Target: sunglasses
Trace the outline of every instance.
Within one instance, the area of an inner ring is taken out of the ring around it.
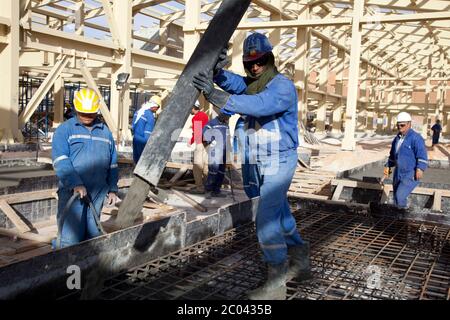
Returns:
[[[249,70],[251,69],[253,65],[257,65],[259,67],[264,66],[268,63],[269,57],[268,55],[265,55],[260,58],[256,60],[252,61],[248,61],[243,63],[245,68]]]

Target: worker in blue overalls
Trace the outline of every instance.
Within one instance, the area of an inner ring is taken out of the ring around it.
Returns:
[[[221,191],[221,187],[225,177],[227,153],[227,141],[229,134],[229,128],[228,124],[229,120],[229,116],[221,114],[207,123],[203,130],[203,139],[204,143],[207,147],[208,157],[208,174],[205,186],[205,190],[207,193],[207,197],[216,197],[220,198],[227,197]]]
[[[405,112],[400,112],[397,118],[398,135],[393,140],[388,161],[385,166],[384,171],[385,178],[390,175],[394,166],[395,168],[393,182],[394,203],[399,209],[406,210],[408,207],[408,197],[421,180],[424,172],[427,168],[428,158],[425,142],[421,135],[415,132],[411,127],[412,120],[411,115]]]
[[[55,131],[52,143],[52,156],[54,169],[59,180],[58,197],[58,210],[57,217],[58,223],[63,218],[62,229],[58,231],[60,238],[58,242],[60,247],[67,247],[101,235],[97,221],[105,200],[108,206],[114,206],[119,199],[117,195],[118,189],[118,169],[116,149],[112,134],[106,125],[97,119],[100,100],[99,96],[91,89],[82,89],[75,94],[74,105],[77,115],[64,123]],[[79,198],[67,209],[66,205],[75,193],[79,194]],[[86,199],[92,202],[96,212],[87,204]],[[96,220],[94,214],[98,215]]]
[[[432,147],[434,148],[435,145],[439,144],[439,139],[442,131],[442,127],[440,123],[440,120],[436,120],[436,123],[431,127],[432,135]]]
[[[133,159],[135,164],[137,164],[140,158],[150,136],[154,129],[156,121],[154,114],[158,111],[161,106],[161,98],[158,96],[153,96],[149,101],[145,101],[144,97],[144,102],[141,106],[135,113],[133,117],[132,123],[133,141]]]
[[[249,299],[286,299],[286,280],[291,277],[308,277],[310,273],[309,244],[300,237],[295,220],[291,212],[287,196],[298,162],[298,102],[297,91],[292,81],[279,73],[274,62],[273,48],[266,36],[259,33],[253,33],[244,42],[243,62],[247,76],[243,77],[225,70],[226,50],[220,55],[216,66],[212,72],[202,72],[194,77],[194,84],[204,95],[207,100],[221,109],[221,114],[240,114],[241,118],[238,122],[241,140],[240,145],[245,147],[243,171],[243,177],[246,194],[251,198],[260,197],[255,222],[258,240],[268,267],[268,276],[265,285],[249,293]],[[213,79],[219,87],[226,91],[214,88]],[[288,263],[288,253],[290,258]]]

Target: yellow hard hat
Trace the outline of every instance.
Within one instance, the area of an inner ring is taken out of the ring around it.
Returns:
[[[96,94],[94,90],[88,88],[84,88],[75,93],[74,101],[73,101],[76,111],[82,113],[93,114],[98,112],[100,105],[100,97]]]
[[[162,100],[160,96],[159,96],[156,95],[152,97],[151,100],[152,101],[158,105],[160,108],[162,104]]]

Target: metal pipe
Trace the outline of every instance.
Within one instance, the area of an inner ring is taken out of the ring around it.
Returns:
[[[170,97],[167,105],[161,115],[137,165],[134,172],[136,176],[120,209],[116,221],[116,225],[123,228],[132,224],[141,211],[144,202],[152,185],[157,185],[181,131],[189,116],[193,105],[198,98],[199,92],[192,83],[193,77],[201,71],[213,70],[220,53],[229,41],[250,4],[251,0],[225,0],[221,5],[178,80]]]

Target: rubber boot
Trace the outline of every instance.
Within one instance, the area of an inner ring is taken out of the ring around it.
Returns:
[[[307,240],[301,245],[288,248],[288,254],[290,257],[289,264],[289,268],[287,278],[289,280],[296,278],[300,280],[306,280],[312,277],[311,273],[310,258],[310,244]]]
[[[250,292],[248,296],[249,300],[285,300],[287,292],[286,283],[286,278],[288,267],[287,263],[276,265],[268,265],[268,278],[264,285]]]

